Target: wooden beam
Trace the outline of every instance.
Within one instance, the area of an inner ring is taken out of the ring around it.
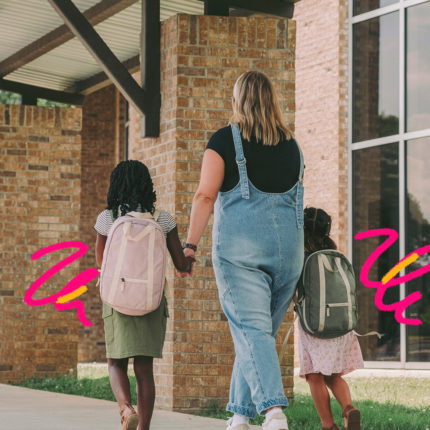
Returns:
[[[66,25],[62,25],[28,45],[4,60],[0,62],[0,77],[3,77],[18,69],[26,64],[70,40],[75,36],[73,34]],[[139,0],[103,0],[83,13],[90,23],[94,26],[137,2]]]
[[[146,94],[130,74],[124,65],[118,59],[80,11],[76,7],[71,0],[48,0],[67,25],[75,35],[87,49],[100,65],[104,71],[127,100],[142,116],[145,113],[148,102]]]
[[[40,98],[67,104],[78,105],[82,105],[84,101],[84,96],[80,94],[75,94],[54,90],[36,86],[25,84],[3,79],[0,78],[0,89],[17,93],[22,95],[23,99],[29,101],[32,105],[35,99]]]
[[[227,0],[204,0],[204,15],[225,16],[229,16],[229,5]]]
[[[287,18],[292,18],[294,11],[294,4],[298,0],[221,0],[203,0],[205,3],[205,14],[212,15],[229,16],[229,8],[235,8],[274,15]]]
[[[68,87],[65,91],[87,95],[104,87],[108,85],[112,84],[109,78],[105,72],[101,72],[83,80],[75,82],[74,84]],[[140,61],[139,54],[129,59],[122,63],[129,73],[134,73],[140,70]]]
[[[142,87],[148,97],[147,109],[144,116],[141,120],[141,137],[158,137],[160,130],[160,110],[161,106],[160,83],[160,0],[142,0],[142,9],[141,56],[142,60],[141,69],[141,79]]]

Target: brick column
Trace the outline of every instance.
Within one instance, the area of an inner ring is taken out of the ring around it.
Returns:
[[[297,22],[296,93],[296,137],[303,149],[306,167],[304,179],[305,191],[305,205],[324,208],[333,218],[332,234],[341,252],[347,253],[348,235],[347,201],[348,197],[347,182],[347,149],[348,83],[348,0],[328,0],[322,9],[320,0],[302,0],[295,5],[295,18]],[[296,345],[295,366],[299,366],[298,350]]]
[[[0,105],[0,207],[1,245],[0,266],[0,382],[16,381],[33,377],[54,376],[75,373],[77,360],[78,320],[75,312],[57,312],[51,304],[39,307],[29,307],[23,300],[25,292],[35,280],[56,263],[70,255],[70,250],[57,251],[38,260],[31,261],[31,255],[39,249],[62,241],[77,240],[78,224],[80,212],[81,160],[81,108],[66,109],[24,106]],[[75,262],[47,281],[35,295],[36,300],[59,291],[67,282],[79,273],[79,262]]]
[[[97,214],[106,208],[107,203],[106,199],[110,181],[110,174],[117,163],[125,159],[125,133],[124,129],[125,119],[125,102],[115,86],[111,85],[86,96],[83,108],[82,135],[82,176],[80,225],[79,230],[79,239],[88,245],[90,251],[80,260],[80,269],[84,270],[90,267],[96,267],[94,248],[95,244],[96,233],[93,227],[96,221]],[[80,298],[84,301],[88,319],[94,323],[92,327],[79,326],[78,362],[106,362],[106,352],[103,323],[101,315],[102,307],[99,291],[95,280],[88,284],[88,292]]]
[[[247,18],[179,15],[163,22],[161,43],[162,55],[161,69],[162,97],[161,134],[159,139],[141,139],[139,132],[139,117],[131,110],[130,158],[142,160],[150,169],[157,191],[159,207],[168,210],[175,216],[181,238],[186,236],[192,199],[198,184],[203,153],[208,140],[215,131],[227,125],[231,113],[231,99],[234,82],[246,70],[260,70],[267,74],[274,82],[286,120],[294,128],[295,54],[295,22],[290,20],[255,17]],[[230,379],[234,357],[234,351],[227,321],[220,307],[211,261],[211,228],[209,227],[200,243],[198,263],[193,278],[181,279],[175,278],[171,266],[169,273],[170,290],[168,297],[171,312],[163,359],[156,366],[158,394],[158,406],[181,411],[194,411],[216,403],[223,407],[227,400]],[[291,398],[293,394],[293,337],[291,337],[282,365],[282,369],[286,394]],[[289,313],[280,331],[280,342],[290,326],[294,315]]]
[[[297,22],[297,87],[296,98],[297,106],[296,121],[297,139],[303,149],[306,163],[305,178],[305,204],[312,206],[321,207],[333,216],[332,233],[342,252],[347,252],[347,146],[348,78],[347,74],[348,56],[348,2],[344,0],[328,0],[323,9],[319,0],[302,0],[295,5],[295,18]]]

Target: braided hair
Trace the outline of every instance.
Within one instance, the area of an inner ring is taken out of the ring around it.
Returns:
[[[325,249],[337,249],[336,243],[330,238],[330,234],[332,219],[324,210],[312,207],[304,208],[304,223],[305,245],[305,250],[310,253]]]
[[[127,160],[119,163],[112,172],[110,178],[110,185],[107,197],[107,209],[112,210],[115,220],[118,216],[118,208],[122,216],[129,212],[137,210],[139,204],[143,212],[149,212],[153,214],[155,210],[154,204],[156,200],[156,194],[153,188],[153,183],[147,167],[142,162],[135,160]]]

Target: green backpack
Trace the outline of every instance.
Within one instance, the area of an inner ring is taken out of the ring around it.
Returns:
[[[341,252],[334,250],[322,250],[310,254],[306,259],[301,277],[298,284],[298,301],[294,308],[298,315],[303,329],[308,333],[319,338],[332,338],[344,335],[356,327],[358,318],[357,313],[356,286],[354,270],[348,259]]]

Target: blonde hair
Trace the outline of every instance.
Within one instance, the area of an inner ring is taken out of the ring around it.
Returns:
[[[283,139],[290,139],[293,137],[292,133],[282,120],[281,112],[278,100],[272,84],[267,76],[261,72],[251,71],[243,74],[236,81],[233,92],[233,115],[230,120],[231,123],[235,123],[239,125],[242,135],[246,140],[250,141],[252,136],[265,145],[273,146],[278,144]]]

